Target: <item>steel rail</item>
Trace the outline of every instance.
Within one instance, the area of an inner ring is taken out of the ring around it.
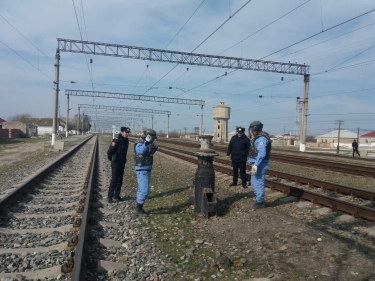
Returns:
[[[352,187],[335,183],[311,178],[283,172],[275,170],[268,170],[267,174],[270,176],[276,177],[280,179],[284,179],[288,180],[293,181],[300,184],[306,184],[314,187],[321,188],[325,191],[327,190],[332,191],[339,192],[343,194],[347,194],[368,200],[375,201],[375,192],[368,190],[360,188]],[[220,163],[226,165],[231,165],[231,161],[226,159],[214,158],[214,162]],[[195,156],[194,152],[186,151],[181,149],[173,148],[168,148],[175,151],[180,153],[187,154],[193,156]],[[247,166],[247,170],[251,170],[250,166]]]
[[[299,156],[295,156],[287,155],[283,154],[271,153],[270,159],[279,162],[287,163],[292,164],[302,164],[305,166],[321,169],[326,169],[332,171],[347,173],[360,176],[372,177],[375,178],[375,167],[369,167],[357,165],[347,164],[341,163],[334,161],[325,160],[319,159],[306,158]],[[171,140],[164,140],[164,139],[160,142],[164,142],[184,146],[193,147],[197,148],[200,145],[197,143],[184,142]],[[216,151],[226,153],[227,149],[222,146],[214,146]]]
[[[266,179],[265,186],[269,188],[278,190],[286,194],[298,197],[300,199],[308,200],[316,204],[320,204],[332,208],[333,210],[342,211],[348,213],[355,217],[360,217],[368,220],[375,221],[375,210],[367,207],[355,204],[331,197],[313,192],[300,188],[284,184],[275,181],[267,180]],[[171,151],[170,150],[175,150],[173,147],[168,150],[159,147],[158,151],[172,156],[178,158],[188,161],[192,163],[197,163],[198,160],[193,158],[189,156],[182,155]],[[223,172],[231,176],[233,172],[231,168],[220,166],[213,164],[214,170]],[[189,152],[184,151],[180,153],[193,154]],[[247,179],[250,179],[249,174],[247,174]]]
[[[87,263],[85,261],[87,247],[86,243],[88,224],[89,218],[90,220],[91,210],[90,205],[93,192],[94,179],[94,175],[96,174],[98,166],[98,145],[99,139],[98,136],[95,142],[94,151],[90,162],[90,166],[87,174],[85,186],[87,182],[87,190],[83,212],[82,216],[80,229],[79,233],[78,242],[76,249],[75,255],[73,272],[72,277],[72,281],[76,281],[85,280],[86,272],[86,267]]]
[[[7,208],[12,204],[22,197],[27,194],[28,190],[34,185],[39,182],[43,179],[57,167],[77,151],[89,140],[94,136],[91,136],[79,144],[74,147],[69,151],[59,157],[51,163],[46,165],[40,169],[34,174],[25,182],[17,186],[15,189],[0,200],[0,214],[5,215],[7,214]]]

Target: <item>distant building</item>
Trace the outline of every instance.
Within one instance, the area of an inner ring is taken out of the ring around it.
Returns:
[[[359,143],[363,145],[367,145],[366,144],[370,145],[370,144],[375,142],[375,131],[368,133],[360,136],[359,139]]]
[[[33,124],[37,125],[38,131],[38,135],[52,135],[52,129],[53,119],[51,118],[23,118],[18,121],[20,121],[27,124]],[[62,133],[63,132],[65,131],[66,122],[60,119],[59,120],[58,131]]]
[[[2,128],[2,124],[6,122],[7,121],[1,118],[0,119],[0,130]]]
[[[10,133],[11,137],[28,137],[37,136],[38,132],[38,126],[32,123],[24,123],[20,121],[11,121],[7,122],[2,123],[2,129],[14,130],[18,130],[16,135]]]
[[[316,137],[318,145],[320,143],[330,143],[337,144],[338,140],[338,130],[333,130],[335,131],[332,131],[322,135]],[[355,138],[356,140],[357,138],[357,134],[347,130],[340,130],[340,144],[351,144]]]

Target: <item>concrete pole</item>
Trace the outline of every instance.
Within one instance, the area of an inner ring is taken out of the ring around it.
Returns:
[[[152,116],[152,128],[153,130],[154,120],[154,116]]]
[[[341,125],[341,121],[337,124],[339,124],[338,133],[338,138],[337,149],[336,153],[339,154],[340,148],[340,139]]]
[[[83,136],[83,132],[84,126],[83,128],[84,118],[84,113],[82,113],[82,119],[81,126],[82,134]]]
[[[203,107],[205,106],[201,105],[201,109],[200,124],[200,129],[199,134],[202,135],[203,133]]]
[[[306,148],[306,143],[307,123],[307,119],[308,113],[307,115],[308,109],[308,98],[309,84],[310,76],[311,75],[308,74],[304,75],[304,96],[303,100],[302,117],[301,135],[300,142],[300,151],[304,152]]]
[[[67,139],[68,135],[68,128],[69,112],[69,95],[67,95],[67,113],[66,120],[66,124],[65,131],[66,129],[66,133],[65,135]]]
[[[168,118],[167,127],[167,133],[166,137],[169,138],[169,126],[170,114],[168,114]]]
[[[77,135],[79,135],[79,131],[80,121],[80,107],[78,107],[78,118],[77,131]]]
[[[54,91],[54,111],[52,129],[52,137],[51,146],[54,146],[56,140],[58,127],[58,119],[57,121],[58,115],[58,105],[59,85],[59,67],[60,55],[59,50],[56,51],[55,60],[55,72]]]

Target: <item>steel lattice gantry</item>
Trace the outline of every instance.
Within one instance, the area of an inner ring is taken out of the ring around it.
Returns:
[[[171,114],[171,111],[158,110],[150,109],[135,108],[127,107],[111,106],[99,105],[79,104],[78,105],[78,110],[80,115],[80,109],[82,108],[86,109],[105,110],[111,110],[114,112],[116,111],[122,113],[134,112],[141,113],[160,114],[169,116],[168,117],[168,132],[169,130],[169,118]],[[152,130],[153,128],[153,121],[154,117],[155,116],[151,115],[152,121]]]
[[[202,100],[182,99],[178,98],[162,97],[158,96],[138,95],[130,94],[118,93],[99,91],[93,91],[77,90],[65,89],[65,95],[76,96],[96,97],[109,98],[123,99],[136,100],[156,102],[171,103],[183,104],[190,105],[199,105],[204,106],[206,101]]]
[[[126,116],[144,118],[151,118],[154,116],[151,114],[145,114],[135,113],[131,113],[115,112],[117,113],[103,111],[93,110],[85,110],[85,113],[88,115],[101,115],[99,116],[107,115],[111,115],[122,116],[126,117]]]
[[[200,120],[201,118],[200,127],[202,133],[203,121],[203,108],[205,104],[205,100],[199,100],[187,99],[164,97],[144,95],[139,95],[119,93],[108,92],[100,91],[95,91],[77,90],[65,89],[65,95],[67,95],[67,100],[69,104],[69,96],[77,96],[109,98],[122,99],[137,100],[146,101],[168,103],[173,103],[189,105],[200,105],[201,109],[201,113]],[[167,139],[169,136],[169,114],[168,118]]]
[[[58,50],[64,52],[81,53],[95,55],[99,55],[119,57],[146,60],[184,64],[235,69],[272,72],[299,75],[305,75],[309,73],[309,66],[302,64],[277,62],[231,57],[182,52],[125,45],[103,43],[69,39],[57,38],[58,42]]]
[[[234,69],[280,73],[299,75],[304,75],[304,89],[303,108],[302,121],[300,145],[300,151],[305,151],[307,125],[308,95],[310,75],[309,74],[309,66],[304,64],[278,62],[231,57],[182,52],[125,45],[113,44],[69,39],[57,38],[58,44],[55,59],[55,71],[54,92],[55,96],[54,107],[53,130],[52,139],[52,145],[54,145],[57,133],[58,92],[59,92],[59,68],[60,52],[66,52],[88,54],[127,58],[183,64]]]

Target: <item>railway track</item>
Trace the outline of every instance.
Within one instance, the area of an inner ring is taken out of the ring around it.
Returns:
[[[368,220],[375,221],[375,207],[374,203],[375,197],[375,193],[368,190],[341,185],[335,183],[327,182],[276,171],[268,171],[268,176],[265,183],[266,187],[306,200],[310,201],[314,203],[329,207],[335,210],[342,211],[350,214],[355,217],[360,217]],[[173,148],[159,148],[159,151],[167,154],[193,163],[198,162],[193,152],[186,151],[181,149]],[[229,160],[214,158],[214,169],[225,174],[232,175],[232,170]],[[286,184],[281,182],[286,180],[291,183]]]
[[[375,166],[370,165],[364,166],[345,163],[316,158],[317,157],[311,158],[286,154],[274,153],[274,151],[271,155],[271,160],[279,162],[292,164],[297,165],[302,165],[308,167],[333,171],[360,176],[370,177],[375,178]],[[176,145],[185,146],[195,148],[199,148],[199,143],[191,142],[162,139],[160,142],[163,143],[168,143]],[[218,152],[226,153],[227,148],[219,145],[215,145],[214,149]]]
[[[83,264],[84,250],[84,243],[86,235],[87,223],[90,213],[90,203],[97,148],[97,138],[93,137],[86,140],[50,164],[40,170],[27,181],[14,189],[0,200],[1,219],[0,232],[2,238],[0,242],[0,250],[2,261],[0,265],[0,278],[35,279],[51,278],[64,279],[64,273],[73,276],[73,280],[80,280],[84,274],[84,267],[73,265]]]

